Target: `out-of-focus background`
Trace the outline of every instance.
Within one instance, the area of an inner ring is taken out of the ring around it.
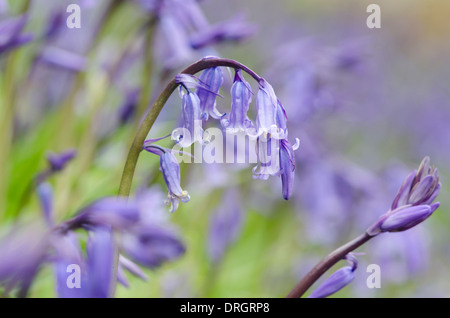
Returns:
[[[121,108],[137,89],[148,93],[150,100],[154,99],[168,80],[185,67],[203,56],[214,55],[235,59],[253,69],[272,84],[287,112],[290,139],[300,138],[300,147],[296,152],[296,176],[293,195],[288,202],[282,198],[279,178],[273,177],[268,181],[252,180],[252,165],[230,165],[182,164],[182,187],[190,192],[191,201],[182,205],[169,219],[178,226],[187,254],[150,272],[147,283],[130,276],[130,288],[118,286],[117,297],[282,297],[325,255],[362,232],[389,208],[403,180],[427,155],[439,170],[442,189],[438,199],[442,205],[428,221],[406,232],[382,234],[362,247],[355,281],[338,293],[337,297],[446,297],[450,295],[450,235],[450,202],[447,184],[450,164],[450,20],[450,2],[439,0],[366,1],[296,0],[199,1],[199,6],[210,23],[219,23],[239,14],[252,28],[252,35],[242,41],[212,45],[185,55],[183,60],[167,61],[167,53],[161,47],[177,41],[175,37],[167,38],[157,25],[151,46],[142,46],[146,38],[138,35],[150,15],[148,7],[155,1],[125,1],[106,19],[104,13],[110,1],[78,1],[82,9],[81,29],[63,28],[48,41],[43,35],[54,17],[61,13],[65,25],[67,1],[34,0],[27,9],[29,19],[22,32],[34,34],[34,40],[0,57],[1,100],[0,189],[0,234],[7,233],[18,219],[29,221],[42,217],[37,196],[29,193],[33,177],[46,168],[46,154],[76,148],[77,155],[64,170],[51,177],[57,220],[64,220],[95,199],[116,194],[126,154],[139,122],[138,113],[125,119]],[[167,192],[158,167],[159,157],[145,154],[139,159],[133,190],[153,186],[154,191]],[[169,134],[179,123],[180,100],[175,92],[150,133],[153,138]],[[30,297],[55,297],[52,266],[42,266],[30,292]],[[0,21],[19,14],[27,1],[0,1]],[[381,288],[369,289],[366,284],[368,264],[379,264],[381,269]],[[381,7],[381,28],[367,28],[367,6],[374,3]],[[217,108],[227,112],[231,77],[227,77]],[[143,69],[152,67],[146,86],[142,87]],[[344,265],[342,261],[324,276]],[[8,111],[11,101],[14,105],[13,111]],[[66,53],[54,54],[55,48]],[[224,222],[217,227],[217,217]],[[254,103],[250,114],[254,118]]]

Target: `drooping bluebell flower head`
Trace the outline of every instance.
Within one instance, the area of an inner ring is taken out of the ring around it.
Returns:
[[[346,266],[340,269],[334,273],[326,280],[315,290],[312,292],[308,298],[324,298],[329,296],[337,292],[349,284],[354,278],[354,272],[357,268],[358,263],[356,258],[351,254],[347,254],[346,259],[351,266]]]
[[[439,193],[441,186],[437,168],[431,167],[429,163],[429,157],[425,157],[422,162],[417,171],[413,171],[405,180],[398,192],[389,211],[380,217],[378,221],[367,230],[368,235],[376,235],[382,232],[393,232],[404,231],[422,222],[434,213],[433,212],[440,206],[439,202],[433,203]]]
[[[220,67],[212,67],[214,68],[209,68],[203,71],[200,77],[200,82],[207,85],[208,89],[201,87],[198,88],[197,92],[200,102],[202,113],[201,118],[208,121],[209,116],[215,119],[220,119],[223,115],[217,110],[216,105],[216,98],[223,83],[223,73]]]
[[[236,70],[234,81],[231,90],[231,110],[230,114],[221,120],[222,125],[227,133],[235,133],[241,131],[245,131],[254,126],[250,120],[247,115],[252,98],[251,86],[244,78],[242,74],[241,70]]]
[[[182,75],[177,76],[177,81],[181,84],[180,89],[180,95],[182,99],[182,111],[183,127],[175,129],[172,133],[172,139],[183,148],[188,147],[192,144],[197,141],[201,143],[203,142],[202,114],[200,100],[196,92],[192,92],[189,88],[189,86],[194,87],[203,86],[193,80],[194,76]]]
[[[154,140],[149,140],[144,143],[143,149],[149,152],[160,156],[160,171],[161,171],[168,190],[168,198],[166,203],[170,205],[170,211],[172,212],[176,211],[178,207],[179,201],[184,202],[188,202],[190,199],[188,192],[182,189],[180,183],[180,167],[178,162],[172,151],[153,144]]]
[[[28,21],[28,17],[25,15],[13,18],[10,18],[0,22],[0,55],[8,51],[17,47],[25,44],[31,41],[33,37],[29,34],[23,34],[22,31]]]

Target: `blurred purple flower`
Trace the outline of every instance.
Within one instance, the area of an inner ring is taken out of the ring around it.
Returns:
[[[80,72],[84,70],[86,66],[87,62],[85,57],[70,51],[55,47],[51,46],[47,46],[42,50],[37,59],[38,61],[43,62],[49,65],[59,67],[71,71],[76,72]]]
[[[354,271],[356,270],[358,262],[356,258],[353,255],[349,254],[345,257],[351,266],[346,266],[338,270],[334,273],[310,294],[308,298],[324,298],[329,296],[337,292],[349,284],[354,278]]]
[[[245,39],[254,34],[256,30],[254,26],[249,24],[244,21],[243,15],[237,15],[229,20],[209,27],[199,31],[195,33],[190,37],[190,41],[191,45],[194,49],[199,49],[207,46],[226,41],[239,41]]]
[[[165,262],[175,260],[185,253],[185,248],[176,232],[171,227],[163,227],[155,225],[143,225],[137,227],[131,232],[125,233],[122,240],[122,247],[127,255],[140,264],[150,268],[156,268]]]
[[[10,18],[0,22],[0,55],[12,49],[25,44],[31,41],[33,37],[29,34],[23,34],[22,31],[25,25],[28,21],[28,16],[24,15],[18,17]]]
[[[122,104],[119,108],[118,113],[119,121],[122,125],[126,123],[135,115],[136,109],[138,102],[140,93],[140,89],[139,88],[128,91],[125,95],[125,98]]]
[[[228,247],[236,241],[241,230],[243,222],[243,215],[241,206],[240,206],[237,194],[233,191],[228,191],[225,195],[222,203],[211,215],[210,220],[208,240],[208,254],[212,262],[218,264],[223,257]]]
[[[64,151],[58,154],[52,153],[51,153],[47,155],[47,159],[50,166],[50,170],[53,172],[61,171],[66,165],[66,164],[76,156],[76,150],[74,149],[70,149]]]
[[[25,227],[27,228],[17,229],[5,237],[0,241],[0,253],[1,257],[0,266],[0,285],[5,286],[4,293],[6,295],[17,286],[18,290],[18,297],[25,297],[40,267],[47,257],[48,237],[42,230],[36,227]]]

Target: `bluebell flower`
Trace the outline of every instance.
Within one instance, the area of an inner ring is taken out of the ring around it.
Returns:
[[[258,165],[253,168],[254,178],[257,179],[267,180],[271,176],[276,176],[280,175],[281,171],[280,164],[280,140],[272,138],[268,134],[266,137],[262,136],[258,137],[256,145],[257,156],[258,160]]]
[[[378,221],[367,230],[368,235],[376,235],[382,232],[393,232],[404,231],[422,222],[434,213],[435,210],[440,206],[439,202],[433,203],[439,193],[441,186],[437,169],[430,166],[429,161],[429,157],[425,157],[417,170],[413,171],[405,180],[399,190],[393,202],[389,211],[380,217]]]
[[[265,137],[270,133],[278,132],[277,115],[278,99],[274,91],[272,86],[265,80],[261,78],[259,85],[259,90],[258,90],[256,103],[257,109],[256,130],[257,136],[263,135]]]
[[[235,133],[241,131],[246,131],[251,128],[253,128],[253,124],[249,118],[248,118],[247,114],[252,98],[251,85],[243,78],[241,70],[236,70],[234,81],[233,85],[231,89],[231,111],[229,115],[224,117],[221,121],[222,125],[227,133]]]
[[[312,292],[308,298],[324,298],[329,296],[335,293],[343,288],[349,284],[354,278],[354,272],[357,267],[357,260],[353,255],[349,254],[345,257],[351,266],[346,266],[340,269],[334,273],[326,280],[315,290]]]
[[[201,143],[203,142],[203,134],[201,113],[200,100],[198,96],[195,92],[191,92],[186,85],[192,84],[196,86],[199,84],[195,84],[188,82],[184,81],[180,87],[180,92],[182,99],[182,111],[183,127],[174,129],[172,133],[172,139],[177,143],[183,148],[188,147],[193,143],[197,141]],[[182,87],[185,87],[184,91]]]
[[[200,82],[205,84],[208,88],[199,87],[196,92],[199,98],[202,112],[201,119],[208,120],[209,116],[215,119],[220,119],[223,115],[217,110],[216,105],[216,98],[223,83],[223,73],[220,67],[212,67],[204,70],[200,77]]]
[[[152,142],[145,141],[143,149],[149,152],[160,156],[160,171],[161,171],[168,190],[168,199],[166,202],[170,207],[170,211],[173,212],[178,208],[179,201],[184,202],[188,202],[190,199],[188,192],[182,189],[180,183],[180,167],[178,162],[176,158],[170,150],[151,144]]]

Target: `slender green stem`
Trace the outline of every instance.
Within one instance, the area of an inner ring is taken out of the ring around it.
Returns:
[[[145,140],[156,119],[169,98],[178,85],[173,78],[165,87],[151,107],[148,113],[138,129],[137,133],[129,150],[125,165],[123,170],[122,177],[119,188],[119,196],[129,196],[133,178],[138,158]],[[262,78],[249,68],[242,64],[230,59],[218,58],[205,58],[196,62],[185,69],[181,73],[193,75],[200,71],[208,68],[221,66],[242,69],[259,82]]]
[[[335,250],[323,259],[292,289],[286,297],[287,298],[299,298],[328,270],[335,264],[339,261],[345,258],[346,255],[351,252],[365,243],[373,237],[366,232],[351,241],[347,243]]]

